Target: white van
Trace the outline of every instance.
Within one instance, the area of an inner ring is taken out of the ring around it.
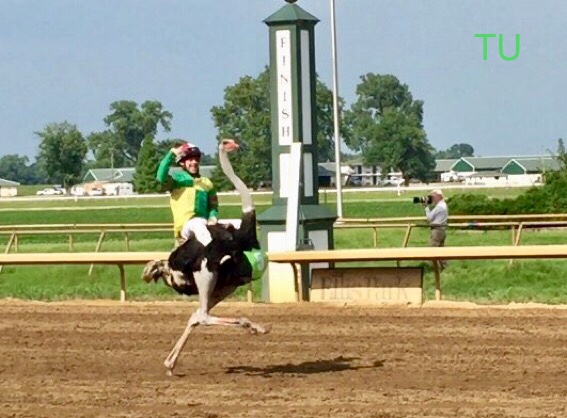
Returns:
[[[123,195],[130,195],[134,194],[133,187],[132,183],[123,182],[121,183],[109,183],[103,184],[104,191],[106,195],[112,196]]]

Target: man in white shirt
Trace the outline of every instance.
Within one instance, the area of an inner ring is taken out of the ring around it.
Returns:
[[[433,209],[424,203],[426,217],[431,229],[429,245],[435,247],[443,247],[445,243],[447,222],[448,220],[448,208],[446,203],[444,200],[442,190],[436,189],[430,193]],[[441,269],[447,268],[447,261],[440,260]]]

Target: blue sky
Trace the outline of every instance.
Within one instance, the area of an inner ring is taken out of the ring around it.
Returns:
[[[50,123],[68,121],[77,125],[84,135],[105,129],[103,119],[109,112],[110,103],[117,100],[159,100],[174,115],[171,133],[159,132],[158,139],[183,137],[200,145],[207,152],[214,152],[216,132],[210,114],[211,106],[223,104],[223,89],[245,75],[257,76],[268,62],[268,30],[262,20],[285,4],[284,0],[1,0],[0,11],[0,154],[36,155],[39,142],[35,133]],[[459,141],[472,144],[478,155],[533,155],[555,150],[557,137],[567,138],[567,2],[563,0],[336,0],[339,78],[339,91],[350,106],[356,98],[355,89],[363,73],[393,74],[409,86],[415,98],[425,101],[424,125],[431,144],[441,150]],[[316,27],[316,65],[324,83],[332,87],[329,0],[299,0],[297,4],[322,20]],[[490,40],[487,61],[482,60],[482,40],[474,37],[476,33],[503,34],[506,54],[512,55],[515,33],[521,36],[520,56],[515,61],[503,61],[498,55],[497,40]]]

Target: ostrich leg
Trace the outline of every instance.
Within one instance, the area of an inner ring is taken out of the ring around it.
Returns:
[[[270,328],[255,323],[244,317],[237,318],[231,317],[214,317],[210,316],[211,320],[214,320],[216,325],[221,325],[239,327],[246,329],[248,329],[251,334],[269,334]],[[215,306],[229,295],[233,293],[237,286],[228,286],[221,289],[215,289],[215,290],[209,302],[209,310]]]
[[[244,317],[237,318],[233,317],[217,317],[208,314],[208,311],[215,306],[229,295],[233,293],[237,286],[227,286],[223,288],[213,290],[216,279],[212,273],[213,278],[204,275],[194,276],[199,289],[200,307],[197,311],[192,314],[183,333],[164,362],[164,365],[167,369],[167,374],[171,377],[179,355],[184,347],[192,330],[199,325],[204,325],[208,326],[215,325],[237,327],[249,330],[250,334],[269,334],[270,328],[255,323]],[[212,287],[208,286],[212,283]],[[207,295],[206,299],[203,295]]]
[[[182,350],[186,343],[190,333],[195,327],[199,325],[199,321],[197,317],[198,311],[192,314],[182,335],[179,339],[175,345],[173,349],[164,362],[164,366],[166,367],[168,376],[173,376],[173,370],[176,364],[179,354]]]
[[[197,286],[199,298],[199,308],[191,316],[183,333],[164,362],[164,366],[168,369],[167,374],[171,376],[179,355],[186,343],[190,333],[197,325],[209,325],[208,312],[209,301],[214,290],[217,278],[215,274],[206,268],[206,260],[202,260],[201,267],[199,272],[194,272],[194,278]]]

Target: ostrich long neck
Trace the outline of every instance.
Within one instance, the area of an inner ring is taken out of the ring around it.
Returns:
[[[223,171],[233,184],[239,193],[241,197],[243,212],[251,212],[254,208],[254,207],[251,195],[248,189],[244,183],[235,173],[225,150],[221,147],[219,150],[219,159],[221,167]]]

